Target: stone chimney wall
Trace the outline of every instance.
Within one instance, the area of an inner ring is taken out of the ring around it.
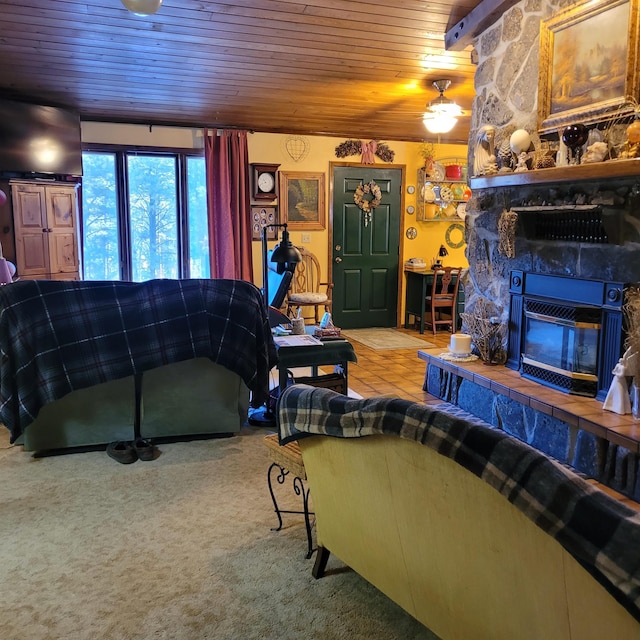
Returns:
[[[488,188],[475,188],[472,180],[473,197],[467,205],[466,227],[467,255],[470,267],[465,283],[466,312],[472,313],[480,300],[491,316],[498,316],[506,323],[509,309],[509,272],[513,269],[568,276],[628,282],[640,282],[640,177],[609,180],[604,175],[601,181]],[[539,30],[541,21],[571,3],[540,0],[524,0],[508,10],[501,18],[478,37],[474,44],[479,57],[475,81],[476,95],[469,144],[469,168],[473,167],[473,154],[477,132],[483,126],[489,124],[496,127],[495,151],[516,129],[525,129],[530,133],[535,149],[541,149],[541,140],[537,133],[538,117]],[[504,246],[500,246],[499,222],[502,214],[513,207],[548,206],[599,204],[607,221],[613,221],[607,243],[581,240],[580,234],[567,239],[541,239],[531,236],[530,229],[542,213],[530,212],[518,214],[513,255],[505,255]]]

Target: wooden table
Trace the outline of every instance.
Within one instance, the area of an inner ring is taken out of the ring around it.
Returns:
[[[429,269],[425,269],[420,271],[408,270],[404,270],[406,283],[405,304],[405,320],[404,327],[408,329],[409,323],[409,316],[420,317],[420,325],[419,332],[423,335],[425,326],[426,300],[427,294],[430,293],[434,276],[433,270]],[[462,287],[459,287],[454,322],[454,326],[457,331],[459,323],[460,313],[464,311],[464,291]]]
[[[348,362],[357,362],[357,358],[352,345],[345,339],[339,340],[325,340],[322,345],[314,346],[293,346],[277,347],[278,357],[279,383],[280,391],[284,390],[288,383],[288,377],[287,370],[296,367],[312,367],[312,376],[318,376],[318,366],[335,364],[341,367],[345,380],[345,384],[348,388]],[[308,327],[309,332],[313,331],[313,327]]]

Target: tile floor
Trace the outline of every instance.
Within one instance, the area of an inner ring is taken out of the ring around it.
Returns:
[[[363,397],[385,394],[394,394],[404,399],[428,403],[441,401],[422,390],[426,370],[425,362],[417,357],[418,348],[386,350],[374,350],[354,340],[350,340],[356,352],[358,363],[349,363],[349,387]],[[422,339],[445,349],[449,343],[451,334],[444,330],[439,331],[435,337],[431,332],[425,332],[422,336],[417,330],[401,328],[397,330]]]

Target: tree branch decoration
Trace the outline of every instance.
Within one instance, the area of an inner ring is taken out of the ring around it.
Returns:
[[[501,215],[498,222],[499,241],[498,248],[499,253],[509,258],[515,258],[515,239],[518,216],[516,212],[504,210]]]
[[[467,331],[472,337],[472,341],[482,361],[488,364],[503,364],[506,360],[506,353],[504,347],[507,325],[496,316],[488,317],[489,305],[481,297],[476,304],[472,313],[464,312],[460,314]]]
[[[640,288],[637,286],[629,286],[625,291],[625,300],[623,306],[623,314],[626,321],[626,327],[627,333],[625,341],[625,348],[631,348],[632,354],[640,354]],[[629,371],[629,375],[633,376],[636,385],[640,384],[640,379],[637,361],[640,355],[637,355],[634,361],[635,365],[633,371]]]
[[[336,146],[335,151],[336,157],[343,158],[354,155],[359,155],[363,153],[363,144],[361,140],[350,139]],[[391,150],[387,144],[383,142],[373,140],[367,144],[375,143],[375,155],[383,161],[386,162],[393,162],[395,156],[395,152]]]

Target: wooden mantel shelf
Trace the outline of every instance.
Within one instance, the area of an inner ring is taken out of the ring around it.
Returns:
[[[586,181],[599,181],[620,178],[629,178],[636,177],[640,182],[640,159],[624,159],[604,162],[573,166],[558,167],[477,177],[470,178],[470,186],[472,190],[502,187],[525,186],[530,186],[559,183]]]

